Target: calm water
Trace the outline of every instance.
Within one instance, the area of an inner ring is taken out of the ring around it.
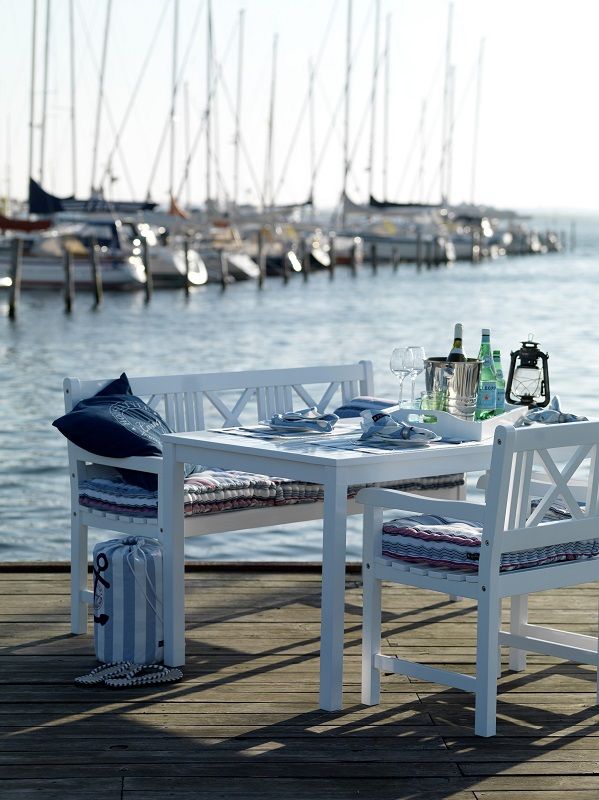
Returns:
[[[396,275],[383,266],[375,277],[366,266],[355,279],[340,268],[332,283],[325,274],[313,274],[307,284],[297,278],[285,286],[273,279],[261,293],[254,284],[233,285],[223,294],[218,287],[198,288],[188,301],[178,292],[157,292],[148,308],[140,295],[107,295],[102,310],[90,312],[90,296],[79,294],[71,318],[62,313],[61,297],[54,293],[23,293],[19,320],[11,325],[6,318],[6,297],[0,295],[0,560],[68,560],[68,485],[65,442],[50,422],[63,412],[61,383],[64,375],[87,377],[178,373],[349,362],[364,358],[374,360],[377,394],[394,397],[397,385],[387,366],[392,346],[422,344],[430,355],[445,353],[450,345],[455,320],[464,322],[466,352],[477,352],[481,327],[491,326],[493,345],[501,348],[505,369],[510,352],[530,331],[550,354],[551,389],[560,395],[564,409],[599,419],[598,321],[599,242],[579,234],[578,252],[510,259],[417,272],[413,266],[402,266]],[[307,523],[284,530],[210,536],[188,542],[188,558],[214,560],[317,560],[320,556],[320,525]],[[358,519],[350,521],[349,555],[359,558]]]

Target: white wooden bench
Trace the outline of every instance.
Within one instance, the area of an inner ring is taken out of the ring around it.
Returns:
[[[143,399],[162,416],[174,431],[181,432],[242,425],[269,418],[275,413],[306,406],[315,406],[322,412],[333,409],[357,396],[374,394],[372,362],[362,361],[354,364],[238,372],[194,374],[129,378],[133,393]],[[73,634],[87,631],[87,606],[93,603],[93,594],[88,587],[88,527],[126,534],[142,535],[164,540],[156,518],[141,518],[107,513],[79,505],[79,486],[81,481],[102,475],[107,469],[124,468],[157,474],[160,487],[162,457],[106,458],[89,453],[69,442],[68,449],[71,495],[71,618]],[[323,502],[253,508],[185,517],[185,537],[286,524],[323,518]],[[67,377],[64,382],[65,406],[67,413],[81,400],[97,393],[109,380],[82,380]],[[461,496],[460,487],[448,489],[430,489],[425,492],[437,497],[456,498]],[[361,513],[363,508],[352,499],[348,499],[348,515]]]

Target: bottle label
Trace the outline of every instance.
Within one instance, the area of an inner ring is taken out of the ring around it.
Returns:
[[[505,390],[503,389],[497,388],[496,401],[496,409],[504,409],[505,405]]]
[[[496,399],[497,393],[495,381],[482,381],[479,386],[477,398],[477,409],[484,410],[495,410],[496,406]]]

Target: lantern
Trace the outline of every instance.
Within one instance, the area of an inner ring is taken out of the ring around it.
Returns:
[[[542,352],[538,347],[538,343],[532,341],[532,334],[529,334],[529,340],[522,342],[522,347],[518,350],[511,353],[511,359],[506,388],[506,401],[512,404],[533,407],[544,407],[548,405],[550,397],[548,366],[548,354]]]

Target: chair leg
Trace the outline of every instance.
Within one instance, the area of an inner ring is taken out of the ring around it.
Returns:
[[[367,705],[374,705],[380,702],[380,671],[374,666],[374,659],[381,649],[381,582],[374,574],[375,542],[380,540],[376,530],[382,526],[382,514],[379,509],[375,509],[371,506],[365,506],[364,518],[363,559],[362,569],[363,589],[362,661],[362,702]]]
[[[526,624],[528,620],[528,595],[524,594],[522,595],[515,595],[511,597],[510,622],[510,633],[515,634],[522,634],[522,625]],[[509,668],[514,671],[524,671],[526,668],[526,651],[517,648],[509,647]]]
[[[88,527],[79,523],[79,511],[73,513],[71,524],[71,633],[76,634],[83,634],[87,633],[88,613],[88,604],[81,600],[81,592],[87,588],[88,546]]]
[[[501,605],[501,599],[487,587],[487,591],[481,594],[478,604],[477,639],[476,695],[475,704],[475,731],[476,735],[487,737],[495,735],[496,729],[497,675],[497,657],[499,636]]]

